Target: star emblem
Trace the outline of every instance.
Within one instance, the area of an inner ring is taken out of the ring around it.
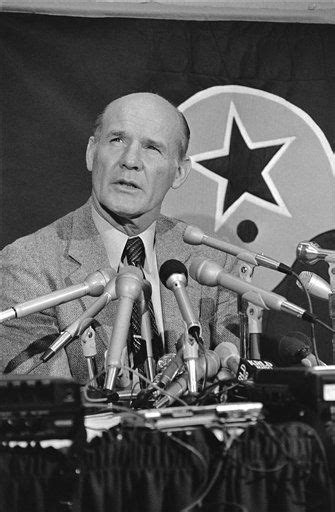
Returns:
[[[194,169],[217,183],[217,190],[215,223],[214,230],[218,230],[243,200],[247,198],[255,203],[261,204],[266,208],[279,211],[284,215],[291,216],[276,187],[270,176],[270,172],[274,165],[287,149],[289,145],[295,137],[285,137],[280,139],[256,141],[250,137],[233,102],[231,102],[225,131],[221,148],[198,154],[192,156]]]

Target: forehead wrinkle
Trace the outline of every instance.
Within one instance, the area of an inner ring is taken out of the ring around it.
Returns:
[[[107,108],[104,114],[104,128],[110,132],[126,132],[128,123],[132,121],[142,134],[145,128],[148,135],[142,135],[149,140],[158,144],[162,147],[169,148],[170,143],[178,145],[177,133],[182,137],[183,133],[180,120],[170,105],[159,102],[148,103],[144,104],[130,101],[125,97],[110,104]],[[120,123],[125,125],[126,129],[119,130],[116,125]],[[166,133],[166,141],[162,137],[162,133]],[[166,127],[168,126],[170,133],[167,133]]]

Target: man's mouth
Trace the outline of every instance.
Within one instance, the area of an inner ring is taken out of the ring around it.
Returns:
[[[130,189],[139,189],[140,187],[133,181],[124,180],[120,180],[116,182],[115,181],[116,185],[119,185],[127,187]]]

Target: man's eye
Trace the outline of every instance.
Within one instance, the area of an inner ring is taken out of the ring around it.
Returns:
[[[148,145],[147,148],[154,151],[160,152],[159,148],[153,145]]]
[[[114,137],[110,139],[110,142],[120,142],[122,141],[121,137]]]

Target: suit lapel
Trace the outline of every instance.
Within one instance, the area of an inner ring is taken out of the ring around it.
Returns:
[[[74,212],[72,232],[70,239],[66,257],[76,263],[75,269],[66,276],[65,281],[68,286],[79,283],[84,281],[87,275],[100,269],[110,268],[110,266],[105,248],[93,221],[91,213],[91,201],[88,201],[83,207]],[[96,334],[97,356],[97,361],[100,367],[103,365],[104,353],[108,345],[112,330],[112,320],[115,316],[117,301],[111,301],[96,317],[93,322]],[[79,340],[67,346],[67,351],[70,361],[71,368],[74,368],[82,374],[86,374],[86,366]],[[79,299],[81,309],[79,315],[91,305],[98,298],[89,296],[86,296]]]

